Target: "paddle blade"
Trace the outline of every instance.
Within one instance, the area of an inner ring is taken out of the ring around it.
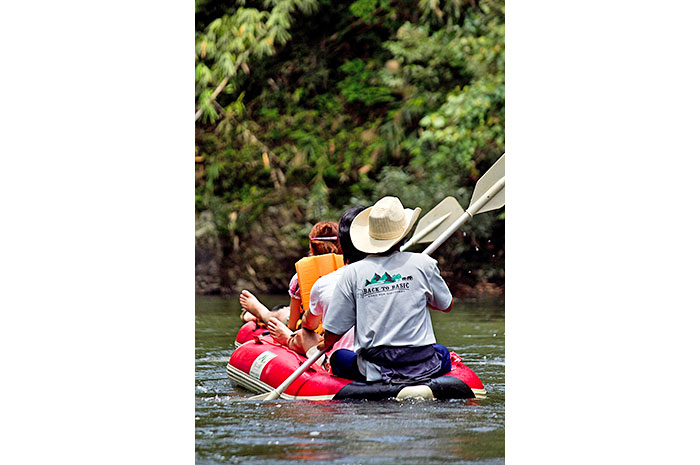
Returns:
[[[480,198],[494,185],[505,176],[505,155],[504,153],[479,180],[476,185],[469,206],[471,207],[474,202]],[[504,188],[492,198],[482,207],[475,213],[481,213],[501,208],[505,205],[505,188]]]
[[[411,241],[413,243],[421,243],[432,242],[464,213],[464,211],[458,201],[454,197],[450,196],[444,199],[425,215],[421,219],[416,226],[416,230]]]

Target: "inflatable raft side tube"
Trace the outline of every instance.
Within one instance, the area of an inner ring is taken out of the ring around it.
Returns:
[[[227,375],[232,386],[239,386],[249,390],[256,394],[270,393],[274,389],[265,383],[253,377],[229,364],[227,366]],[[280,397],[285,400],[304,400],[315,401],[330,400],[334,398],[333,394],[317,395],[300,395],[296,396],[282,393]]]
[[[420,397],[427,399],[434,398],[439,400],[444,399],[463,399],[474,398],[477,396],[468,385],[461,380],[448,374],[431,380],[425,384],[409,386],[378,383],[369,384],[360,382],[353,382],[340,389],[334,398],[338,400],[343,399],[355,399],[380,400],[390,398]],[[407,390],[402,394],[403,389]]]
[[[333,399],[338,400],[381,400],[389,398],[396,397],[401,390],[406,385],[394,385],[379,383],[369,384],[356,381],[348,384],[339,390],[335,395]]]
[[[229,363],[227,366],[227,375],[233,386],[240,386],[257,394],[261,394],[266,392],[270,392],[274,389],[258,379],[253,377],[233,366]]]
[[[428,384],[435,398],[440,400],[445,399],[460,399],[475,398],[476,396],[470,387],[462,380],[448,374],[432,380]]]
[[[246,342],[253,340],[256,336],[260,336],[265,334],[268,330],[263,327],[258,327],[256,320],[245,323],[242,327],[241,327],[237,334],[234,345],[236,349]]]

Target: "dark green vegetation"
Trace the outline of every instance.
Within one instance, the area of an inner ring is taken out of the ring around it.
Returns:
[[[318,220],[337,220],[344,209],[357,204],[369,206],[384,195],[397,195],[408,208],[419,206],[426,212],[447,195],[454,195],[466,209],[476,181],[504,151],[504,6],[502,1],[423,0],[419,1],[360,0],[353,2],[302,0],[229,1],[199,0],[196,7],[196,145],[197,291],[204,293],[231,293],[245,286],[257,291],[285,290],[295,262],[307,253],[309,229]],[[446,280],[459,293],[501,290],[504,282],[504,212],[499,211],[479,215],[435,252]]]

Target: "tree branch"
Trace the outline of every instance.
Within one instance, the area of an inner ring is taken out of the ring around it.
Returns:
[[[229,80],[230,76],[226,76],[228,77],[224,78],[209,98],[207,104],[213,101],[225,87]],[[197,121],[203,112],[204,104],[200,106],[200,107],[195,114],[195,121]]]
[[[235,76],[238,69],[242,66],[244,67],[244,71],[248,72],[248,68],[246,63],[249,55],[250,55],[250,49],[239,55],[239,57],[236,61],[236,65],[233,73],[224,78],[211,95],[205,104],[208,104],[215,100],[216,98],[223,90],[231,77]],[[202,114],[204,110],[204,104],[195,112],[195,123]]]

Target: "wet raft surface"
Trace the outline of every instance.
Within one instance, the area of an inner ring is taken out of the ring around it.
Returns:
[[[489,396],[483,401],[458,400],[433,402],[357,401],[300,402],[284,401],[263,403],[239,400],[252,393],[230,386],[224,369],[233,349],[233,341],[239,325],[237,299],[198,297],[196,303],[196,371],[195,375],[196,415],[195,422],[196,462],[203,464],[236,463],[274,464],[309,463],[342,464],[356,463],[369,464],[441,464],[445,463],[492,464],[504,463],[504,370],[504,313],[502,303],[456,303],[451,314],[432,313],[437,340],[457,353],[481,377]],[[285,296],[262,299],[271,305],[284,302]]]

